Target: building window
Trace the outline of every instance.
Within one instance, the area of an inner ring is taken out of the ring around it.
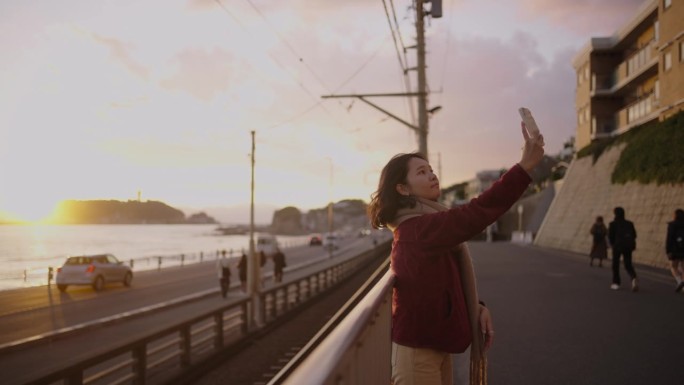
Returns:
[[[670,51],[669,51],[664,54],[664,71],[667,71],[671,69],[672,65],[672,56]]]
[[[684,41],[681,41],[679,44],[679,58],[680,62],[684,62]]]
[[[658,41],[659,39],[659,21],[656,20],[654,24],[654,40]]]
[[[669,8],[672,4],[672,1],[670,0],[664,0],[663,2],[664,6],[664,10],[665,9]]]
[[[656,100],[659,100],[659,80],[656,80],[654,86],[654,96]]]
[[[589,121],[589,108],[588,106],[584,108],[584,121]]]

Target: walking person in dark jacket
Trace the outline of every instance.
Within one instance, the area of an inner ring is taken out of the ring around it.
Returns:
[[[238,264],[238,269],[239,277],[241,285],[241,290],[244,292],[248,291],[247,290],[247,257],[245,253],[243,252],[241,256],[240,260]]]
[[[670,261],[670,269],[672,274],[676,281],[676,292],[681,292],[684,287],[684,273],[679,267],[684,268],[684,210],[678,208],[675,212],[673,221],[668,223],[666,242],[666,250],[667,256]]]
[[[590,266],[593,266],[593,262],[596,257],[598,260],[598,266],[602,267],[603,260],[607,258],[607,242],[606,238],[607,234],[607,229],[604,223],[602,216],[598,216],[595,222],[592,226],[590,232],[592,236],[592,247],[590,253]]]
[[[217,273],[221,290],[222,297],[226,298],[228,291],[230,287],[230,279],[232,275],[228,259],[223,258],[218,260],[217,261]]]
[[[611,289],[619,290],[621,282],[619,269],[620,267],[620,257],[624,257],[624,266],[631,278],[632,290],[634,292],[638,291],[638,283],[636,273],[632,263],[632,253],[636,247],[636,240],[637,234],[632,222],[625,219],[625,212],[623,207],[616,207],[614,210],[615,219],[609,224],[608,235],[612,250],[612,267],[613,277]]]
[[[282,282],[283,274],[283,268],[286,266],[285,255],[279,248],[272,257],[274,265],[274,283],[278,283]]]

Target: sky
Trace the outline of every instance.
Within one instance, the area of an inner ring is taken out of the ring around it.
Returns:
[[[223,222],[246,223],[250,198],[252,131],[255,139],[255,202],[258,222],[270,221],[273,210],[293,205],[305,211],[344,199],[367,200],[376,188],[381,169],[394,154],[417,150],[417,137],[410,128],[352,97],[323,99],[323,95],[407,92],[399,55],[409,68],[416,66],[415,49],[402,50],[415,42],[415,13],[410,0],[285,1],[265,0],[123,0],[93,1],[7,0],[0,2],[0,182],[0,217],[35,221],[47,216],[61,199],[129,199],[160,200],[189,214],[204,210]],[[574,132],[576,119],[574,110],[575,76],[570,60],[594,36],[610,36],[635,15],[643,0],[443,0],[443,18],[426,18],[427,77],[430,91],[428,108],[443,107],[431,117],[428,138],[429,159],[444,188],[473,178],[478,171],[510,167],[519,160],[522,138],[517,108],[530,107],[545,137],[547,154],[557,154]],[[368,98],[410,123],[415,120],[415,106],[406,98]],[[384,4],[393,25],[399,24],[396,51]],[[409,83],[415,92],[416,71],[409,71]]]

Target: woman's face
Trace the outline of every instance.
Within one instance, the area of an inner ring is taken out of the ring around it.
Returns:
[[[397,191],[403,195],[410,195],[436,201],[440,195],[439,181],[428,162],[420,158],[414,157],[409,160],[408,164],[407,183],[397,185]]]

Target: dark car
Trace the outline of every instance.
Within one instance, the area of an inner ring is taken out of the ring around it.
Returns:
[[[309,243],[310,246],[322,245],[322,240],[320,236],[316,235],[315,235],[311,237]]]
[[[131,284],[133,276],[132,270],[129,266],[124,264],[111,254],[99,254],[101,255],[81,256],[68,257],[63,266],[57,269],[56,282],[58,289],[63,292],[66,290],[69,285],[91,285],[95,291],[101,291],[106,283],[116,282],[120,282],[128,288]]]

